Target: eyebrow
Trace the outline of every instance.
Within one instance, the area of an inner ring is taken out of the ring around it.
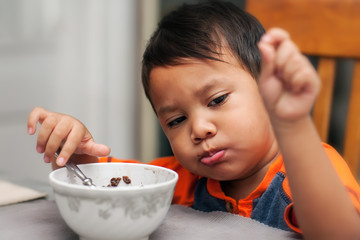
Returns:
[[[218,83],[222,81],[223,80],[218,78],[214,78],[208,81],[210,82],[207,83],[199,89],[194,92],[194,95],[197,96],[201,96],[203,95],[210,90],[215,87]],[[172,105],[166,105],[161,107],[160,107],[158,112],[158,116],[167,113],[172,112],[176,110],[176,107]]]
[[[175,111],[176,107],[171,105],[166,105],[161,107],[160,107],[158,112],[157,113],[158,117],[160,115],[164,115],[163,114]]]
[[[195,95],[198,96],[200,95],[201,96],[205,94],[207,92],[213,88],[220,82],[222,81],[220,79],[214,78],[216,79],[212,79],[207,83],[199,89],[195,91]]]

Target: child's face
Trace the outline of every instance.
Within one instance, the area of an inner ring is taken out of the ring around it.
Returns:
[[[225,54],[223,58],[225,62],[194,59],[189,59],[182,65],[163,67],[157,67],[152,70],[150,76],[150,95],[161,125],[170,143],[175,156],[184,167],[196,174],[218,180],[231,180],[242,179],[257,173],[267,165],[274,157],[269,152],[274,151],[274,135],[255,80],[241,66],[231,54]]]

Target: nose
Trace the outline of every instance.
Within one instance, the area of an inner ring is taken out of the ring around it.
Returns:
[[[204,118],[197,118],[192,121],[191,138],[191,139],[195,145],[206,139],[214,136],[215,134],[216,136],[217,129],[214,123]]]

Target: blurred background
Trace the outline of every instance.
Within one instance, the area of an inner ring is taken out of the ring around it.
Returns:
[[[159,1],[104,0],[0,0],[0,140],[1,150],[0,171],[9,174],[17,174],[22,177],[36,178],[40,181],[47,181],[47,176],[50,171],[50,165],[43,163],[42,156],[35,151],[36,137],[26,135],[27,117],[33,107],[40,106],[49,110],[69,114],[81,120],[90,130],[96,141],[109,145],[112,149],[112,155],[127,158],[143,159],[140,153],[142,134],[154,139],[157,127],[152,113],[146,113],[147,106],[142,104],[139,74],[142,49],[158,18]],[[149,121],[144,120],[147,129],[153,130],[141,133],[142,115],[149,115]],[[156,141],[149,141],[151,152],[143,155],[154,156],[157,148],[150,145]]]
[[[27,116],[35,106],[40,106],[52,111],[65,113],[76,117],[86,125],[97,142],[106,144],[112,148],[111,155],[123,158],[138,159],[145,162],[169,152],[167,141],[162,147],[163,136],[150,106],[144,98],[140,80],[140,71],[141,55],[146,43],[163,13],[185,2],[195,2],[197,1],[119,0],[0,0],[0,154],[0,173],[17,176],[24,178],[28,177],[47,182],[47,176],[51,169],[50,165],[43,163],[42,156],[35,151],[36,137],[27,135]]]
[[[97,142],[106,144],[112,148],[111,156],[136,159],[146,162],[156,157],[171,154],[169,146],[163,135],[150,106],[144,97],[140,81],[140,70],[141,56],[147,41],[162,16],[183,3],[193,3],[202,1],[156,0],[0,0],[0,154],[0,173],[32,178],[47,183],[47,176],[51,169],[50,165],[43,163],[42,156],[35,151],[36,137],[27,135],[27,117],[34,106],[40,106],[52,111],[61,112],[74,116],[86,125]],[[232,1],[243,9],[246,1]],[[349,68],[346,63],[339,63],[339,70]],[[330,138],[335,139],[340,138],[334,130]],[[344,121],[336,118],[332,123],[334,129],[337,121]],[[342,113],[341,99],[338,109]],[[334,116],[341,119],[341,113]]]

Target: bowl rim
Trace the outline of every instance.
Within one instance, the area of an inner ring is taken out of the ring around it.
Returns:
[[[164,182],[159,183],[155,183],[143,185],[133,186],[120,186],[112,188],[101,186],[91,187],[83,185],[77,184],[67,183],[59,180],[55,178],[55,173],[62,171],[68,171],[65,167],[54,170],[49,173],[49,177],[50,185],[55,185],[75,190],[86,190],[86,191],[90,190],[93,192],[114,192],[125,191],[127,192],[136,191],[140,189],[147,189],[160,188],[163,186],[171,185],[175,183],[176,184],[178,180],[178,173],[171,169],[164,167],[149,164],[145,163],[137,163],[115,162],[108,162],[106,163],[94,163],[78,164],[79,166],[84,165],[97,165],[95,166],[112,164],[117,165],[132,165],[145,166],[157,169],[166,171],[173,174],[174,176],[173,178]]]

